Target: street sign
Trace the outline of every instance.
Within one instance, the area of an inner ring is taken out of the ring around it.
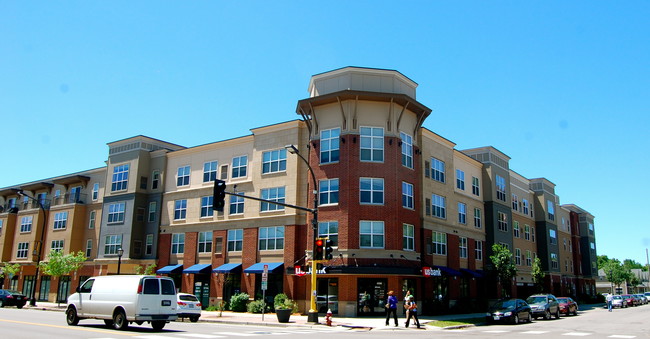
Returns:
[[[265,291],[267,290],[268,282],[266,281],[262,281],[261,284],[261,290]]]

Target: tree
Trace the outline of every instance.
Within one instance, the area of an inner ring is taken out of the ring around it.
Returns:
[[[603,269],[607,279],[614,287],[619,287],[622,283],[626,281],[628,277],[628,272],[623,266],[617,259],[611,259],[604,265]],[[614,288],[612,288],[612,293],[615,293]]]
[[[63,254],[62,251],[53,251],[48,254],[47,261],[39,262],[39,267],[43,274],[52,276],[57,278],[68,274],[79,269],[84,261],[87,259],[82,251],[76,253]]]
[[[504,246],[499,244],[493,244],[492,249],[493,255],[489,256],[502,287],[505,296],[509,296],[512,279],[516,276],[517,270],[513,260],[512,252]]]
[[[603,269],[604,267],[611,259],[609,259],[607,255],[598,255],[597,257],[597,261],[598,269]]]
[[[138,275],[151,275],[155,272],[156,264],[151,264],[145,267],[139,265],[135,267],[135,273]]]
[[[630,259],[625,259],[623,262],[623,266],[630,269],[643,269],[646,267],[634,260]]]
[[[543,283],[546,276],[546,274],[543,270],[541,266],[541,261],[539,257],[536,257],[533,262],[532,267],[532,273],[531,271],[533,281],[536,286],[538,290],[538,292],[542,292],[543,290]]]
[[[11,264],[7,262],[4,262],[3,265],[2,270],[0,270],[0,278],[4,278],[5,276],[10,279],[17,273],[19,272],[21,268],[21,264]],[[3,287],[1,286],[0,286],[1,289]]]

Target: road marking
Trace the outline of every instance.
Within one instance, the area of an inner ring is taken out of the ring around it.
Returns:
[[[612,335],[608,337],[611,338],[627,338],[629,339],[634,338],[637,336],[629,335]]]
[[[90,328],[81,326],[56,325],[29,322],[21,321],[0,319],[1,322],[6,322],[22,324],[38,326],[50,327],[64,329],[92,332],[107,334],[110,333],[111,335],[116,334],[114,335],[131,336],[137,336],[137,333],[120,332],[108,330]]]
[[[226,336],[214,335],[207,334],[191,333],[181,333],[177,335],[197,338],[204,338],[208,339],[215,338],[223,338]]]
[[[506,333],[510,331],[505,330],[490,330],[488,331],[482,331],[485,333]]]
[[[548,331],[525,331],[527,332],[522,332],[522,334],[542,334],[550,332]]]
[[[262,334],[269,334],[269,332],[265,332],[249,333],[230,332],[213,332],[213,334],[229,336],[254,336]]]
[[[581,332],[568,332],[561,335],[572,336],[586,336],[591,335],[591,333]]]

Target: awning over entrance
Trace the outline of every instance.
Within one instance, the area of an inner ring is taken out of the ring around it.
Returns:
[[[263,273],[264,269],[264,265],[268,265],[268,273],[281,273],[283,264],[284,263],[280,262],[278,263],[257,263],[249,267],[244,270],[244,273],[248,273],[259,274]]]
[[[169,265],[157,270],[156,273],[159,274],[172,274],[181,273],[182,271],[183,265],[181,264],[177,264],[179,265]]]
[[[483,274],[478,271],[471,270],[469,269],[461,268],[460,270],[464,273],[465,273],[470,276],[474,278],[482,278],[483,276]]]
[[[224,264],[214,269],[213,272],[218,273],[236,273],[241,272],[242,266],[241,264],[237,263],[227,263],[229,264]]]
[[[211,265],[209,264],[196,264],[184,270],[183,269],[183,273],[196,274],[210,273],[211,269]]]
[[[462,273],[453,269],[447,267],[441,266],[434,266],[434,267],[439,269],[447,274],[447,275],[452,276],[462,276]]]

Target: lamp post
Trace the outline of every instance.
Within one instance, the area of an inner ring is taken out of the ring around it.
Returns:
[[[47,222],[47,216],[45,208],[41,201],[24,193],[23,190],[18,190],[16,193],[20,196],[25,197],[37,203],[43,215],[43,226],[41,232],[40,238],[40,242],[38,243],[35,242],[34,248],[32,254],[37,257],[35,275],[34,283],[32,289],[30,299],[30,306],[36,306],[35,292],[38,285],[39,269],[41,259],[42,251],[42,247],[44,240]]]
[[[121,263],[121,259],[123,255],[124,251],[122,247],[120,246],[117,251],[118,257],[117,275],[120,275]]]
[[[286,145],[285,148],[289,153],[299,156],[307,166],[311,175],[314,186],[313,192],[313,201],[314,207],[312,211],[313,218],[312,219],[312,225],[313,237],[312,245],[313,247],[317,239],[318,227],[318,196],[317,183],[314,172],[307,159],[302,156],[294,145]],[[318,323],[318,313],[316,304],[317,286],[317,262],[315,259],[315,248],[312,249],[311,290],[310,309],[308,315],[308,322]]]

